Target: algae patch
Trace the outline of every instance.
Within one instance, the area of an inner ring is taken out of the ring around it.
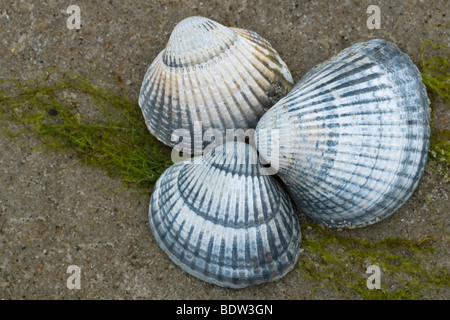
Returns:
[[[450,112],[450,64],[449,60],[450,54],[450,48],[445,44],[436,45],[430,40],[422,40],[420,51],[421,59],[420,63],[422,79],[428,90],[429,96],[431,100],[432,111],[434,108],[435,100],[439,98],[446,104],[444,109]],[[443,128],[439,128],[432,122],[432,132],[430,142],[430,147],[429,158],[435,161],[444,167],[443,174],[448,176],[450,169],[450,130]]]
[[[450,63],[448,60],[450,56],[450,48],[445,44],[436,45],[430,40],[425,40],[421,42],[420,54],[421,56],[421,75],[424,83],[431,92],[435,93],[446,101],[450,103]],[[432,50],[432,54],[428,53]]]
[[[334,230],[328,230],[315,225],[303,226],[308,235],[304,237],[302,245],[306,253],[299,260],[299,266],[303,274],[309,279],[318,282],[311,294],[313,299],[315,291],[327,287],[331,287],[341,296],[356,296],[363,299],[415,299],[423,297],[425,290],[434,290],[450,286],[450,278],[448,272],[445,268],[436,266],[433,258],[434,248],[429,245],[435,241],[446,241],[442,238],[430,236],[418,241],[400,238],[389,238],[376,242],[364,239],[354,239],[341,236]],[[365,272],[370,265],[377,265],[381,271],[381,289],[368,289],[367,280],[370,275]]]
[[[443,174],[447,175],[450,170],[450,130],[444,130],[439,131],[432,135],[430,141],[430,158],[431,158],[444,166],[445,170]]]
[[[0,81],[0,129],[11,138],[18,136],[25,132],[32,132],[42,140],[45,146],[60,149],[73,149],[84,163],[105,169],[110,175],[121,177],[125,182],[147,187],[153,184],[164,170],[172,164],[168,148],[154,138],[148,131],[138,105],[127,98],[95,85],[80,77],[74,76],[64,78],[56,84],[48,84],[40,82],[27,83],[15,80],[4,79]],[[88,117],[87,112],[79,111],[90,107],[94,116]]]

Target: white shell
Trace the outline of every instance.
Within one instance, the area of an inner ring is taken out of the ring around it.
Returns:
[[[150,132],[166,145],[184,147],[186,152],[191,152],[195,122],[201,122],[202,130],[198,133],[202,134],[209,129],[218,129],[225,138],[226,129],[244,129],[255,128],[258,120],[263,114],[292,88],[293,80],[288,68],[268,42],[252,31],[226,27],[209,19],[197,16],[185,19],[178,24],[173,31],[166,47],[151,64],[144,78],[139,98],[139,104]],[[191,140],[183,139],[179,145],[178,138],[186,132],[191,135]],[[183,132],[177,132],[172,141],[172,135],[176,129],[183,129]],[[204,147],[210,142],[205,140]]]
[[[178,265],[185,271],[205,281],[227,287],[238,288],[279,279],[294,267],[299,255],[301,237],[299,225],[291,200],[274,177],[261,174],[261,167],[255,150],[247,144],[230,142],[225,145],[215,148],[215,159],[211,154],[175,164],[164,172],[155,185],[150,204],[149,219],[152,232],[159,245],[172,261]]]
[[[294,87],[291,92],[268,111],[259,121],[256,131],[257,149],[270,161],[270,145],[279,146],[279,160],[279,170],[279,174],[297,205],[306,214],[323,224],[334,227],[354,227],[372,224],[389,216],[405,203],[412,194],[422,175],[426,163],[430,133],[430,113],[426,91],[419,72],[410,59],[393,44],[382,40],[373,40],[368,42],[355,44],[329,60],[311,69]],[[275,133],[280,137],[272,142]]]

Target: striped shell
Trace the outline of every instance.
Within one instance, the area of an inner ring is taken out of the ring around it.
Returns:
[[[429,124],[430,118],[427,95],[419,72],[408,56],[400,51],[394,44],[381,40],[373,40],[365,43],[358,43],[346,49],[328,61],[313,68],[297,83],[289,94],[282,99],[263,116],[257,125],[256,136],[259,152],[270,161],[271,148],[279,148],[279,162],[279,174],[297,205],[306,214],[323,224],[334,227],[356,227],[372,224],[389,216],[407,201],[416,187],[422,175],[426,163],[430,132]]]
[[[209,155],[178,163],[166,170],[157,182],[150,203],[149,218],[151,230],[159,245],[172,261],[185,271],[205,281],[222,286],[237,288],[279,279],[294,267],[299,255],[300,235],[299,225],[291,200],[273,176],[261,175],[261,167],[258,162],[256,151],[248,145],[240,142],[234,143],[230,142],[215,148],[215,156]]]
[[[188,152],[193,150],[189,139],[183,139],[179,145],[177,137],[172,142],[172,135],[176,129],[183,129],[192,137],[196,129],[195,122],[201,122],[202,134],[209,129],[218,129],[225,138],[225,129],[244,129],[254,128],[262,115],[292,88],[293,80],[288,68],[268,42],[252,31],[226,27],[209,19],[197,16],[182,20],[174,29],[165,49],[158,55],[149,68],[143,80],[139,98],[139,104],[150,132],[165,144],[172,146],[176,145]],[[176,137],[184,134],[177,133]]]

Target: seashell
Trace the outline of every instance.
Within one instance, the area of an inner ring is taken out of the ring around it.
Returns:
[[[333,227],[358,227],[372,224],[389,216],[405,203],[412,194],[422,175],[426,163],[430,134],[430,113],[426,91],[419,72],[408,56],[400,51],[394,44],[381,40],[374,40],[363,43],[358,43],[348,48],[329,60],[311,69],[294,87],[291,92],[268,111],[260,120],[256,129],[255,138],[262,157],[269,161],[278,161],[278,172],[298,207],[307,215],[321,223]],[[273,146],[279,148],[279,159],[270,159]],[[275,132],[279,139],[275,139]]]
[[[196,16],[182,20],[174,29],[166,46],[149,67],[143,80],[139,98],[139,104],[150,132],[165,144],[191,150],[191,141],[185,137],[179,144],[178,139],[183,133],[173,135],[176,141],[172,141],[172,133],[180,128],[192,136],[196,130],[196,121],[201,123],[201,134],[210,129],[218,129],[225,138],[226,129],[244,129],[255,128],[258,120],[263,114],[292,88],[293,82],[292,77],[286,65],[269,43],[254,32],[235,28],[229,28],[207,18]]]
[[[294,267],[300,251],[300,229],[293,205],[288,195],[274,177],[262,174],[256,151],[247,144],[240,142],[229,142],[216,148],[205,156],[177,163],[165,171],[157,182],[151,198],[149,213],[149,221],[152,232],[158,244],[171,260],[185,271],[204,281],[227,287],[238,288],[279,279]]]

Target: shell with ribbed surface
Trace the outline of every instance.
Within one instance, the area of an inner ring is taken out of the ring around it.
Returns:
[[[187,272],[205,281],[228,287],[238,288],[279,279],[294,267],[299,255],[301,237],[299,224],[290,198],[274,177],[261,174],[261,168],[256,151],[247,144],[239,142],[228,142],[202,158],[177,163],[165,171],[157,182],[150,202],[149,219],[152,232],[159,245],[169,258]]]
[[[420,73],[407,55],[403,53],[392,43],[377,39],[351,46],[329,60],[314,67],[298,82],[287,96],[282,99],[261,118],[257,126],[256,135],[258,150],[270,161],[270,144],[279,147],[279,174],[295,202],[302,211],[319,222],[332,227],[358,227],[372,224],[389,216],[405,203],[412,194],[422,175],[426,163],[430,134],[430,109],[425,87],[422,82]],[[271,141],[274,135],[270,132],[276,132],[277,141]]]
[[[195,131],[195,122],[202,122],[202,134],[209,129],[217,129],[226,137],[226,129],[253,129],[262,115],[292,88],[293,80],[287,66],[268,42],[252,31],[234,28],[229,28],[209,19],[201,17],[191,17],[181,21],[174,29],[166,46],[148,68],[141,87],[139,101],[147,126],[152,134],[164,143],[170,146],[178,145],[189,153],[193,153],[192,138]],[[183,129],[191,135],[191,139],[184,139],[180,142],[177,138],[172,139],[172,135],[176,129]],[[205,142],[204,146],[210,142]]]

